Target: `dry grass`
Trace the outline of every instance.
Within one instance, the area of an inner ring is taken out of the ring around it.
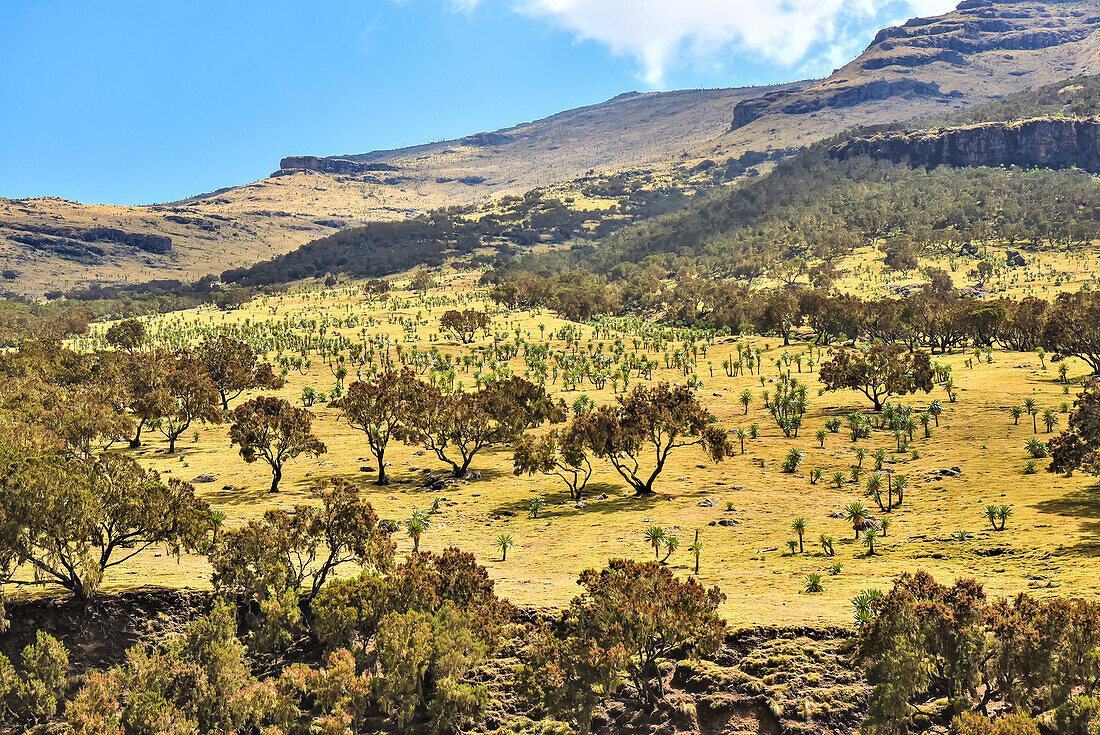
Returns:
[[[851,620],[850,599],[864,587],[885,587],[899,573],[923,567],[942,579],[976,576],[991,593],[1096,594],[1100,493],[1091,477],[1024,473],[1024,441],[1033,434],[1027,417],[1015,427],[1007,408],[1033,396],[1042,411],[1068,401],[1053,369],[1043,370],[1036,355],[995,352],[994,362],[968,369],[961,354],[935,358],[952,366],[960,398],[950,404],[944,391],[903,399],[919,408],[938,397],[947,408],[930,440],[917,437],[912,446],[920,456],[890,452],[893,470],[909,475],[911,487],[875,557],[867,557],[844,519],[831,517],[853,499],[868,501],[851,481],[838,491],[827,481],[835,471],[848,472],[856,457],[845,433],[829,434],[822,450],[814,436],[828,418],[870,408],[856,392],[817,394],[816,373],[800,376],[810,387],[810,408],[800,438],[785,439],[762,406],[758,377],[726,378],[720,362],[735,350],[734,339],[715,344],[699,363],[703,400],[729,429],[759,423],[762,438],[747,443],[747,453],[713,465],[692,448],[674,456],[653,499],[634,498],[608,465],[598,461],[584,509],[573,505],[553,478],[513,476],[507,448],[485,453],[474,462],[484,479],[455,484],[441,494],[446,500],[421,544],[429,550],[456,545],[474,552],[489,569],[501,593],[524,605],[561,606],[575,594],[577,572],[613,557],[651,558],[642,534],[649,525],[665,526],[685,542],[669,562],[678,573],[689,574],[693,563],[686,548],[697,528],[704,544],[700,578],[728,593],[724,611],[734,625],[844,623]],[[298,458],[286,467],[283,493],[267,495],[267,465],[246,465],[229,444],[225,426],[201,428],[197,442],[182,441],[180,457],[167,457],[156,434],[139,455],[148,466],[189,480],[204,472],[218,479],[197,488],[236,525],[269,509],[307,502],[312,481],[333,476],[359,478],[382,518],[404,519],[414,507],[427,508],[435,495],[418,487],[422,467],[442,472],[441,463],[416,448],[398,445],[390,449],[394,485],[375,488],[359,467],[372,464],[361,435],[326,407],[317,407],[316,429],[330,451],[317,459]],[[349,289],[263,298],[230,315],[204,310],[163,317],[195,324],[281,319],[285,315],[319,318],[366,310],[363,300]],[[172,559],[148,554],[112,576],[113,586],[149,584],[200,587],[208,584],[206,563],[199,558]],[[527,339],[538,342],[540,322],[550,332],[565,323],[549,314],[498,313],[493,328],[507,332],[519,327]],[[306,376],[292,370],[281,395],[295,401],[307,385],[327,391],[334,379],[317,360]],[[992,532],[981,513],[988,503],[1011,505],[1014,511],[1005,532]],[[809,521],[806,554],[786,554],[792,519],[801,515]],[[809,349],[803,344],[783,348],[775,339],[750,338],[765,349],[765,377],[776,373],[768,364],[783,352]],[[418,330],[423,350],[443,309],[412,305],[404,314],[422,313],[429,323]],[[793,445],[805,450],[805,462],[796,474],[783,474],[778,465]],[[471,294],[472,275],[455,275],[436,295]],[[492,541],[504,531],[516,539],[506,563],[500,562]],[[860,446],[893,450],[896,443],[889,433],[877,431]],[[955,465],[963,470],[959,477],[925,483],[925,472]],[[548,509],[535,521],[523,508],[536,493],[547,497]],[[821,532],[837,537],[836,558],[824,557],[815,542]],[[391,312],[372,311],[380,322],[368,331],[384,331],[399,339],[399,327],[386,321]],[[804,594],[807,573],[823,575],[825,592]],[[746,417],[735,397],[746,387],[756,396]],[[662,361],[654,379],[684,380],[679,370],[665,370]],[[824,469],[824,480],[813,486],[806,475],[813,466]],[[593,391],[583,391],[601,403],[613,400],[612,390]],[[438,349],[460,355],[467,348],[441,341]],[[1080,378],[1087,370],[1073,360],[1071,375]],[[960,529],[973,534],[967,542],[952,539]],[[739,522],[729,527],[708,525],[724,518]],[[404,553],[411,545],[402,535],[398,549]],[[828,573],[834,562],[844,566],[837,575]],[[519,359],[511,366],[520,375],[525,368]],[[570,403],[579,393],[562,395]]]

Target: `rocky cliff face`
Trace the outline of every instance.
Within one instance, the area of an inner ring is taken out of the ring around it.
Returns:
[[[1074,74],[1095,73],[1096,46],[1100,45],[1100,5],[1079,0],[963,0],[954,12],[931,18],[917,18],[881,31],[859,57],[819,83],[783,94],[758,97],[738,104],[731,125],[736,130],[766,116],[798,116],[830,109],[841,110],[888,101],[900,110],[911,109],[914,115],[927,113],[934,103],[969,103],[991,98],[1008,91],[1034,86],[1054,72],[1064,79]],[[902,112],[893,119],[905,119]]]
[[[387,171],[397,171],[396,167],[383,163],[362,162],[338,157],[292,156],[281,159],[279,173],[307,170],[336,175],[356,175],[370,172]]]
[[[841,161],[861,156],[914,166],[1012,166],[1062,169],[1075,167],[1089,172],[1100,173],[1100,119],[1039,118],[1013,123],[992,123],[927,131],[886,133],[872,136],[853,138],[831,149],[830,154]]]

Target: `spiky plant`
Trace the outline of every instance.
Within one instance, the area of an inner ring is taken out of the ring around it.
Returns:
[[[877,555],[875,543],[880,534],[877,528],[869,528],[863,532],[863,537],[862,541],[868,550],[866,555],[871,556]]]
[[[1025,443],[1025,449],[1034,459],[1039,459],[1047,457],[1049,452],[1047,445],[1036,437],[1030,437]]]
[[[427,514],[421,511],[414,509],[405,523],[407,533],[414,543],[413,553],[419,553],[419,545],[422,535],[432,526]]]
[[[511,549],[514,543],[513,538],[510,534],[501,534],[496,538],[494,546],[502,552],[502,562],[506,561],[508,551]]]
[[[664,542],[666,535],[665,528],[657,526],[650,526],[645,533],[645,538],[647,543],[654,548],[655,554],[655,560],[659,559],[660,549]]]
[[[680,546],[680,540],[677,536],[665,533],[666,535],[662,543],[666,551],[665,556],[661,559],[660,563],[665,564],[669,558]]]
[[[855,538],[859,539],[859,533],[865,523],[870,517],[869,509],[860,501],[853,501],[844,507],[845,518],[852,524],[855,534]]]
[[[699,538],[699,532],[696,530],[695,539],[688,549],[694,556],[695,562],[694,573],[697,577],[699,573],[701,551],[704,547]]]
[[[795,472],[801,464],[804,458],[804,453],[800,448],[792,447],[788,451],[784,461],[781,466],[782,471],[786,473],[791,474]]]
[[[798,546],[799,554],[803,552],[804,533],[805,533],[807,526],[807,520],[803,517],[797,517],[792,523],[792,530],[796,532],[798,536]]]

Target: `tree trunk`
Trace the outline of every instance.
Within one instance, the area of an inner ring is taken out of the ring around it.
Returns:
[[[129,444],[130,448],[138,448],[142,446],[140,437],[146,421],[143,417],[137,426],[135,436],[130,440]]]
[[[273,477],[269,492],[274,493],[280,492],[278,486],[282,476],[282,472],[281,465],[276,464],[272,465]]]
[[[381,451],[376,454],[378,469],[378,478],[374,484],[381,486],[389,485],[389,479],[385,470],[384,451]]]
[[[168,454],[175,454],[175,445],[178,434],[173,434],[169,436],[170,443],[168,451]]]

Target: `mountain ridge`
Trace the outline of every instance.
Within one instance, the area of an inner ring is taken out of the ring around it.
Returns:
[[[735,165],[731,170],[752,173],[767,169],[776,158],[860,126],[877,126],[961,111],[969,106],[1100,70],[1100,13],[1093,3],[1076,0],[964,0],[955,11],[881,30],[861,54],[825,79],[749,88],[620,94],[607,101],[496,130],[400,149],[334,156],[288,155],[273,175],[242,186],[229,187],[170,203],[138,207],[86,205],[56,199],[0,200],[0,271],[13,275],[8,286],[31,295],[97,283],[114,284],[156,279],[190,280],[271,259],[349,226],[411,218],[438,208],[475,205],[491,210],[498,199],[541,187],[581,206],[609,206],[609,201],[588,203],[580,191],[591,186],[591,176],[627,174],[690,194],[724,180],[708,176],[728,162],[756,159],[765,167]],[[154,253],[127,245],[149,239],[171,242]],[[125,233],[104,240],[92,237],[108,231]],[[82,237],[65,237],[66,228]]]

